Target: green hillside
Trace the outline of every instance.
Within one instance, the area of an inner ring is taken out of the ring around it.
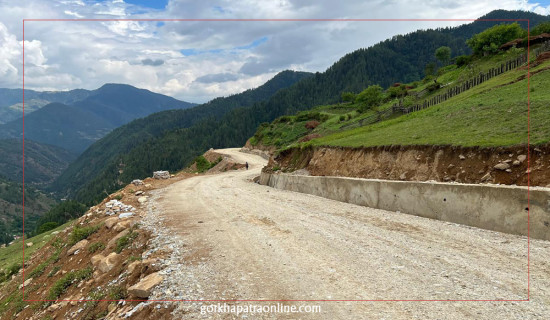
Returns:
[[[446,86],[416,98],[416,96],[432,83],[431,78],[399,86],[408,88],[405,98],[391,98],[390,94],[395,88],[390,87],[383,93],[385,102],[360,112],[364,107],[364,103],[358,101],[317,107],[309,111],[278,118],[273,123],[260,126],[250,141],[252,145],[260,144],[281,149],[310,146],[334,146],[357,147],[400,145],[449,145],[472,146],[507,146],[527,143],[527,95],[530,94],[530,143],[535,145],[550,142],[550,128],[548,127],[550,94],[545,90],[550,84],[550,61],[535,61],[535,53],[531,53],[530,90],[528,90],[526,63],[512,70],[494,77],[447,100],[422,110],[405,114],[398,112],[391,113],[392,107],[401,100],[410,105],[423,102],[446,92],[454,86],[463,84],[473,76],[525,54],[526,49],[514,49],[498,54],[476,58],[468,64],[459,67],[454,64],[441,69],[436,81]],[[388,111],[387,119],[376,120],[377,115],[384,115]],[[318,121],[314,128],[305,128],[312,121]]]
[[[25,140],[25,182],[31,184],[38,186],[50,183],[59,176],[76,157],[76,155],[58,147],[39,143],[29,140]],[[23,175],[22,175],[23,145],[22,140],[18,139],[4,139],[0,141],[0,153],[3,157],[0,157],[0,176],[3,176],[13,181],[22,181]]]

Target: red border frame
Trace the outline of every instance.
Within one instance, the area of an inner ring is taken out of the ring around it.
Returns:
[[[508,22],[527,21],[527,31],[529,37],[530,31],[530,19],[23,19],[23,48],[22,52],[23,60],[22,70],[23,74],[23,139],[22,146],[23,161],[23,201],[22,199],[23,209],[23,282],[25,278],[25,262],[24,205],[25,194],[24,183],[24,139],[25,73],[25,22],[58,22],[62,21],[93,22],[120,21],[155,22],[422,22],[458,22],[495,21]],[[200,300],[190,300],[184,299],[172,300],[150,300],[146,299],[124,300],[130,302],[142,302],[146,301],[157,302],[426,302],[430,301],[447,302],[465,302],[469,301],[478,302],[526,302],[530,301],[530,204],[529,196],[530,182],[530,148],[530,64],[529,58],[530,54],[530,46],[528,41],[527,52],[527,127],[528,131],[527,138],[527,213],[527,299],[368,299],[362,300],[330,299],[321,299],[301,300],[297,299],[281,300],[276,299],[274,300],[266,299],[262,300],[254,299],[240,299],[228,300],[222,299]],[[121,301],[119,300],[102,299],[96,300],[65,300],[61,299],[53,300],[25,300],[25,287],[23,283],[23,301],[27,302],[66,301]]]

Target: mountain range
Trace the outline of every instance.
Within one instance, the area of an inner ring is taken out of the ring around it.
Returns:
[[[183,109],[191,107],[195,104],[178,100],[164,95],[122,84],[107,84],[93,91],[75,90],[64,93],[49,93],[37,96],[47,97],[51,100],[61,100],[65,102],[56,102],[50,103],[25,116],[25,139],[60,147],[70,152],[79,154],[89,146],[115,128],[138,118],[146,116],[152,113],[173,109]],[[0,126],[0,138],[23,138],[23,118],[17,118]],[[13,91],[10,92],[6,105],[13,102]],[[32,91],[31,96],[38,94]],[[9,109],[9,107],[3,107],[2,109]]]

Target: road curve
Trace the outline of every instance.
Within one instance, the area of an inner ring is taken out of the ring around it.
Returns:
[[[168,233],[180,242],[171,249],[177,250],[179,259],[173,261],[175,270],[169,280],[171,292],[178,292],[180,299],[299,300],[527,300],[527,238],[403,214],[353,205],[309,195],[279,190],[256,184],[250,181],[259,174],[266,161],[259,156],[242,153],[235,149],[215,150],[243,163],[248,162],[251,168],[210,175],[203,175],[180,181],[158,191],[153,203]],[[530,301],[334,301],[284,302],[297,305],[321,305],[322,314],[264,314],[248,315],[250,319],[280,319],[540,319],[545,318],[550,307],[550,241],[530,240]],[[177,312],[184,318],[231,318],[237,316],[225,314],[200,315],[197,303],[181,302]]]

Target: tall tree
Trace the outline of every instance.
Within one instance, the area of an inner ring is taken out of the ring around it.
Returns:
[[[447,65],[450,59],[451,55],[451,48],[450,48],[447,46],[442,46],[435,50],[435,56],[443,65]]]

